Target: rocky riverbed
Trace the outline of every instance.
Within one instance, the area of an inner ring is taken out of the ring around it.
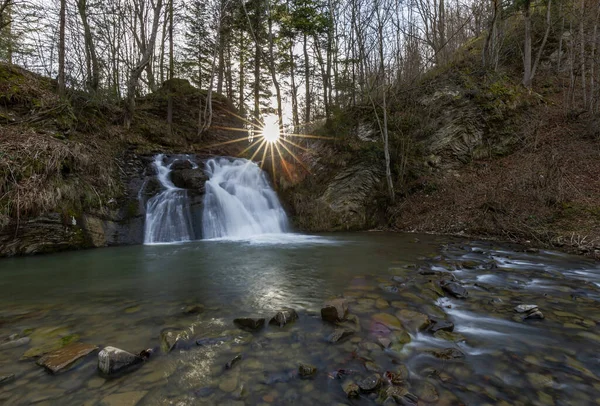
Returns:
[[[213,298],[190,297],[186,300],[117,297],[107,292],[95,295],[88,305],[11,303],[0,310],[0,403],[9,405],[42,404],[130,405],[269,404],[537,405],[592,405],[600,403],[600,269],[595,263],[553,252],[540,252],[492,244],[452,240],[424,255],[402,255],[409,260],[394,258],[378,271],[349,272],[339,269],[335,287],[311,287],[328,295],[316,294],[304,302],[290,300],[289,307],[281,297],[261,297],[256,307],[235,300],[225,304]],[[421,242],[411,237],[412,247],[419,247]],[[293,290],[296,279],[292,278],[287,289]]]

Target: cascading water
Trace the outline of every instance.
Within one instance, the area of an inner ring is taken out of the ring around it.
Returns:
[[[287,217],[274,190],[270,186],[264,172],[254,163],[245,159],[214,158],[206,161],[206,169],[209,179],[206,183],[206,192],[204,197],[203,220],[203,238],[207,239],[220,238],[244,238],[264,234],[283,233],[287,231],[288,225]]]
[[[144,244],[168,243],[189,241],[194,238],[194,234],[191,219],[190,208],[187,190],[176,187],[170,179],[169,175],[171,171],[170,166],[165,163],[163,153],[156,156],[153,164],[157,171],[157,178],[163,187],[163,191],[149,199],[146,204],[146,217],[144,235]]]

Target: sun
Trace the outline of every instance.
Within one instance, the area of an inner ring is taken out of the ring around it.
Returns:
[[[278,120],[277,116],[272,115],[265,117],[264,121],[264,125],[261,132],[265,140],[269,143],[275,143],[279,141],[280,137],[280,129]]]

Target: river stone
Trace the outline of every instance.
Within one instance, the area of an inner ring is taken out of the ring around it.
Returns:
[[[22,337],[20,338],[14,339],[3,342],[0,345],[0,350],[3,350],[10,349],[30,344],[28,343],[32,340],[28,337]]]
[[[524,313],[531,312],[538,309],[538,306],[536,305],[519,305],[514,308],[514,310],[518,313]]]
[[[131,391],[133,392],[118,393],[112,394],[102,399],[101,404],[104,406],[134,406],[138,404],[147,393],[146,391]]]
[[[237,363],[243,359],[241,358],[243,358],[241,354],[238,354],[232,359],[228,362],[226,363],[225,367],[226,369],[230,369]]]
[[[307,378],[312,376],[316,374],[317,370],[317,368],[312,365],[308,364],[302,364],[302,362],[299,366],[298,370],[299,376],[303,378]]]
[[[265,323],[265,318],[234,318],[234,324],[239,328],[251,331],[256,331],[264,327]]]
[[[30,335],[31,341],[30,343],[31,347],[23,354],[22,359],[29,359],[36,358],[53,351],[61,348],[71,343],[79,340],[79,335],[75,334],[71,334],[67,327],[43,327],[34,330]]]
[[[67,369],[78,360],[97,350],[98,346],[82,343],[72,343],[62,348],[49,353],[41,357],[36,363],[40,366],[42,366],[53,373],[57,373]]]
[[[205,184],[208,178],[203,169],[199,168],[194,169],[184,169],[171,172],[171,180],[175,186],[185,189],[191,189],[200,192],[204,190]]]
[[[451,322],[445,320],[431,319],[432,324],[430,326],[428,330],[432,333],[436,333],[438,331],[445,331],[452,332],[454,328],[454,324]]]
[[[345,320],[348,312],[348,301],[343,298],[336,298],[325,303],[321,310],[321,316],[323,320],[334,323],[339,322]]]
[[[525,315],[523,319],[525,320],[530,319],[544,319],[544,316],[542,312],[538,310],[535,310]]]
[[[372,316],[372,320],[376,323],[378,323],[386,327],[391,330],[396,330],[403,331],[404,327],[399,319],[393,315],[386,313],[377,313]]]
[[[445,331],[446,330],[440,330],[436,332],[435,331],[434,336],[435,338],[442,339],[448,341],[455,342],[459,342],[466,341],[466,338],[462,335],[458,333]]]
[[[372,374],[358,381],[357,384],[362,392],[369,393],[374,391],[380,386],[381,382],[381,378],[379,374]]]
[[[193,315],[202,313],[204,310],[204,305],[200,304],[190,304],[192,305],[188,305],[183,308],[183,313],[187,315]]]
[[[327,341],[331,343],[336,343],[353,334],[354,334],[354,331],[349,329],[341,328],[337,328],[327,337]]]
[[[386,389],[386,393],[387,397],[390,397],[394,399],[397,403],[402,404],[403,404],[403,399],[406,394],[408,394],[408,390],[406,387],[402,386],[391,386]]]
[[[139,365],[144,361],[141,357],[115,347],[107,346],[98,354],[98,368],[104,375],[111,375],[123,372],[135,366]]]
[[[188,339],[188,334],[185,330],[179,329],[167,328],[162,330],[160,334],[161,350],[164,352],[169,352],[176,346],[178,342]]]
[[[430,320],[428,316],[422,313],[407,309],[402,309],[396,312],[396,317],[401,321],[403,325],[410,330],[415,331],[421,331],[426,329],[430,324]]]
[[[464,358],[464,354],[460,351],[458,349],[452,348],[445,348],[447,349],[439,350],[428,350],[427,352],[431,353],[433,355],[437,358],[444,360],[449,360],[453,359]]]
[[[446,280],[445,280],[441,282],[441,286],[444,291],[457,298],[462,299],[466,298],[468,295],[468,291],[458,283]]]
[[[15,374],[11,374],[9,375],[0,375],[0,385],[6,384],[11,382],[15,380]]]
[[[433,403],[439,401],[439,396],[435,386],[428,382],[422,381],[416,385],[415,392],[418,398],[428,403]]]
[[[276,315],[270,320],[269,324],[276,325],[282,327],[289,323],[294,321],[298,319],[298,315],[294,309],[288,308],[284,308],[276,313]]]
[[[346,394],[348,398],[355,398],[359,397],[359,386],[355,383],[351,381],[348,381],[350,382],[346,382],[343,386],[343,389]]]
[[[170,170],[171,168],[171,171],[176,171],[188,169],[193,169],[193,164],[187,159],[177,159],[171,163],[169,167]]]

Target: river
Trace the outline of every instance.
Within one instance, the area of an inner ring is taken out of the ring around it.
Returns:
[[[370,232],[309,236],[285,234],[233,241],[218,240],[171,244],[112,248],[0,260],[0,342],[13,334],[32,337],[24,346],[0,350],[0,376],[12,376],[0,385],[0,403],[8,405],[47,404],[73,405],[318,404],[384,404],[385,398],[439,405],[592,405],[600,403],[600,267],[593,261],[552,251],[526,252],[517,246],[437,236]],[[105,378],[97,372],[97,353],[90,354],[65,372],[52,375],[36,364],[34,358],[22,360],[25,352],[60,339],[116,347],[135,353],[148,348],[157,349],[139,369],[115,378]],[[453,332],[439,333],[411,328],[412,320],[403,322],[410,338],[388,344],[383,338],[398,336],[394,323],[386,320],[404,310],[454,324]],[[337,326],[354,333],[334,344],[326,340],[337,327],[320,319],[323,301],[336,296],[345,296],[352,319]],[[285,306],[296,310],[300,318],[282,327],[267,325],[256,333],[240,330],[232,323],[236,317],[270,317]],[[160,350],[160,334],[167,328],[188,329],[194,339],[168,353]],[[379,389],[350,398],[343,389],[377,373],[381,379]],[[521,304],[536,304],[544,319],[525,319],[513,309]],[[452,278],[469,293],[461,300],[439,286]],[[385,376],[401,376],[401,393],[391,393]],[[316,366],[316,374],[303,378],[297,374],[299,364]],[[229,370],[224,366],[239,354],[242,358]]]

